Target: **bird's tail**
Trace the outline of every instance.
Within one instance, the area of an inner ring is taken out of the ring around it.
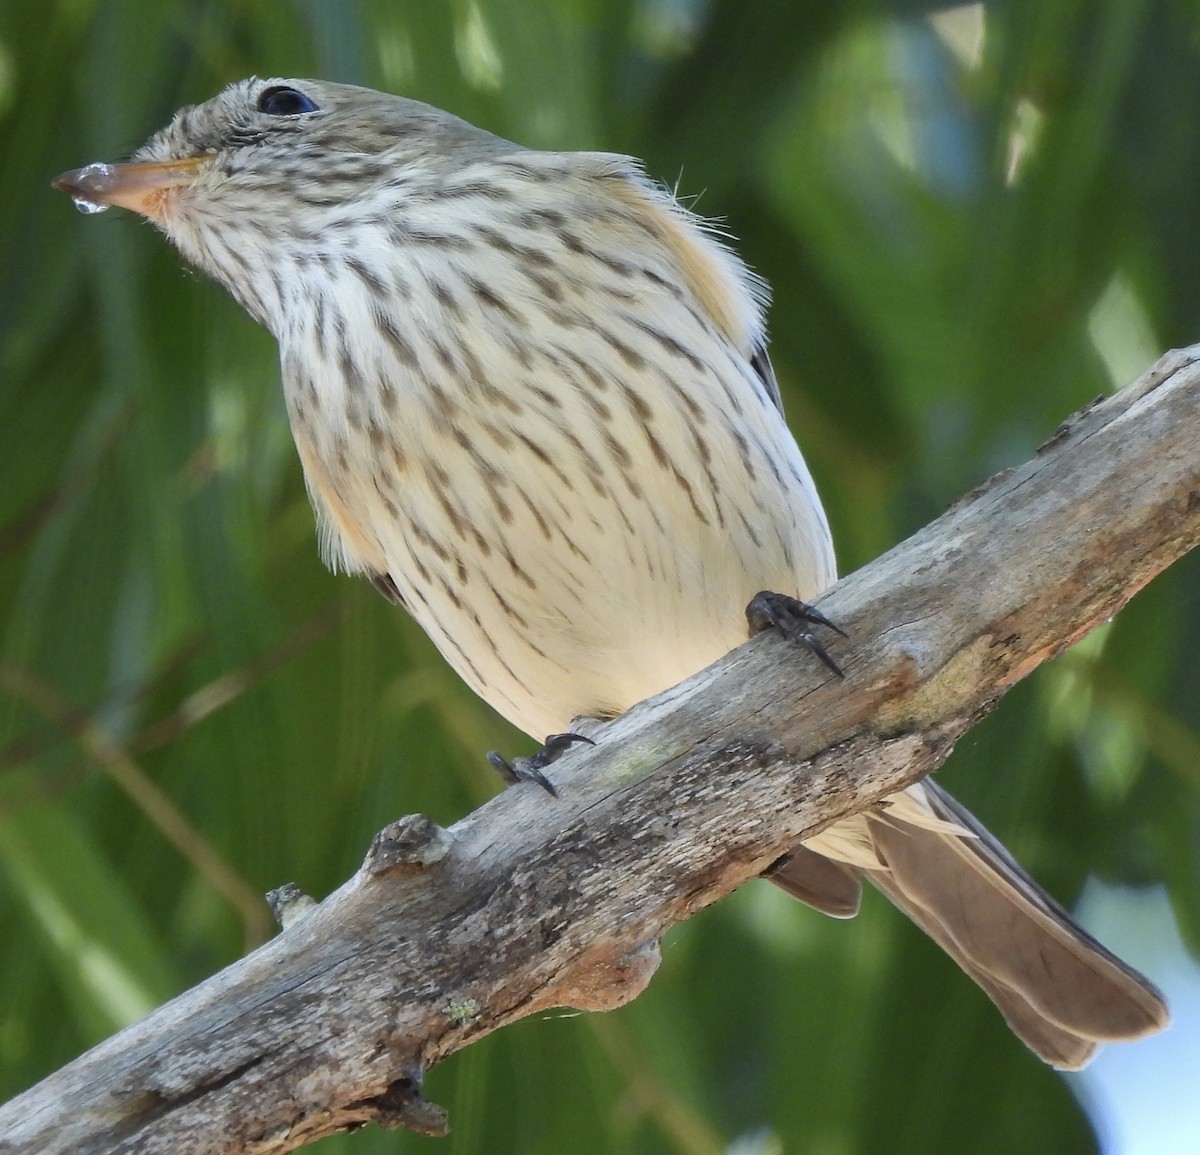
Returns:
[[[850,917],[858,910],[859,876],[865,876],[954,958],[994,1001],[1015,1033],[1042,1059],[1061,1070],[1084,1067],[1102,1042],[1134,1039],[1163,1029],[1170,1019],[1163,998],[1149,982],[1096,941],[1020,867],[1003,846],[960,804],[928,779],[886,799],[881,807],[834,824],[778,862],[766,876],[798,899],[837,917]]]

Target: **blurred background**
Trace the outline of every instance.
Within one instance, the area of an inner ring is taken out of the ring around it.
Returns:
[[[1200,341],[1200,5],[1194,0],[1032,0],[951,6],[902,0],[747,3],[742,0],[7,0],[0,13],[0,1091],[5,1099],[272,933],[260,893],[288,880],[319,897],[353,873],[376,829],[417,809],[448,825],[499,788],[482,752],[530,748],[451,676],[421,632],[364,583],[325,572],[284,418],[273,342],[142,222],[119,211],[84,219],[48,183],[61,169],[125,156],[176,110],[247,74],[316,76],[370,85],[430,101],[530,146],[628,152],[737,237],[744,256],[773,284],[772,352],[791,421],[827,502],[845,571],[872,559],[997,469],[1024,460],[1072,410],[1138,376],[1165,348]],[[828,921],[757,882],[669,934],[659,976],[636,1003],[612,1015],[550,1015],[492,1036],[430,1074],[429,1096],[449,1108],[454,1134],[439,1141],[369,1130],[320,1145],[322,1155],[423,1152],[817,1153],[1108,1152],[1169,1154],[1200,1151],[1200,556],[1188,557],[1152,584],[1115,620],[1019,686],[957,751],[940,776],[1095,933],[1166,988],[1178,1021],[1163,1037],[1108,1049],[1083,1076],[1062,1077],[1034,1061],[955,966],[874,893],[854,923]]]

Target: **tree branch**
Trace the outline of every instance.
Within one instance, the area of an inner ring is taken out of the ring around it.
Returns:
[[[1021,677],[1116,613],[1150,579],[1200,540],[1200,347],[1170,354],[1136,384],[1074,416],[1028,463],[990,480],[926,528],[834,587],[821,606],[853,639],[831,647],[848,675],[840,682],[779,637],[759,636],[693,678],[593,733],[600,744],[574,750],[553,768],[560,800],[528,786],[508,790],[446,832],[421,819],[404,820],[379,836],[359,874],[318,906],[301,903],[279,937],[76,1060],[0,1110],[0,1153],[284,1152],[367,1120],[439,1133],[444,1115],[418,1094],[423,1071],[494,1029],[550,1007],[609,1009],[637,996],[655,971],[662,932],[760,872],[797,840],[938,768],[959,738]]]

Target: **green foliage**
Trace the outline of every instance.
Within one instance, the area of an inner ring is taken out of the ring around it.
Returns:
[[[246,74],[317,75],[406,92],[532,145],[628,151],[725,224],[774,289],[773,354],[791,420],[828,503],[845,570],[874,557],[994,470],[1024,458],[1068,413],[1199,335],[1200,11],[1185,0],[1022,0],[947,11],[911,1],[746,4],[743,0],[294,0],[268,5],[151,0],[11,0],[0,9],[0,1062],[0,1096],[15,1093],[160,999],[199,981],[267,932],[253,895],[289,879],[320,895],[346,878],[385,821],[419,809],[448,824],[497,787],[481,752],[529,746],[456,683],[419,630],[364,585],[323,571],[280,401],[272,342],[141,222],[117,212],[83,220],[47,183],[59,170],[126,154],[175,110]],[[662,1152],[932,1152],[1093,1151],[1096,1140],[1067,1083],[1025,1054],[972,984],[881,901],[849,925],[827,922],[758,883],[671,933],[661,974],[638,1002],[612,1016],[547,1017],[493,1036],[430,1075],[430,1096],[450,1108],[454,1136],[439,1142],[371,1131],[326,1142],[323,1152]],[[1111,626],[1021,686],[955,756],[943,775],[1061,899],[1071,902],[1090,873],[1116,885],[1165,885],[1185,941],[1200,950],[1200,559],[1190,557],[1152,584]]]

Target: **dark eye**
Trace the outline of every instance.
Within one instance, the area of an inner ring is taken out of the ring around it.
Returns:
[[[282,86],[266,88],[259,96],[257,106],[259,111],[274,116],[295,116],[317,111],[317,105],[305,94],[293,88]]]

